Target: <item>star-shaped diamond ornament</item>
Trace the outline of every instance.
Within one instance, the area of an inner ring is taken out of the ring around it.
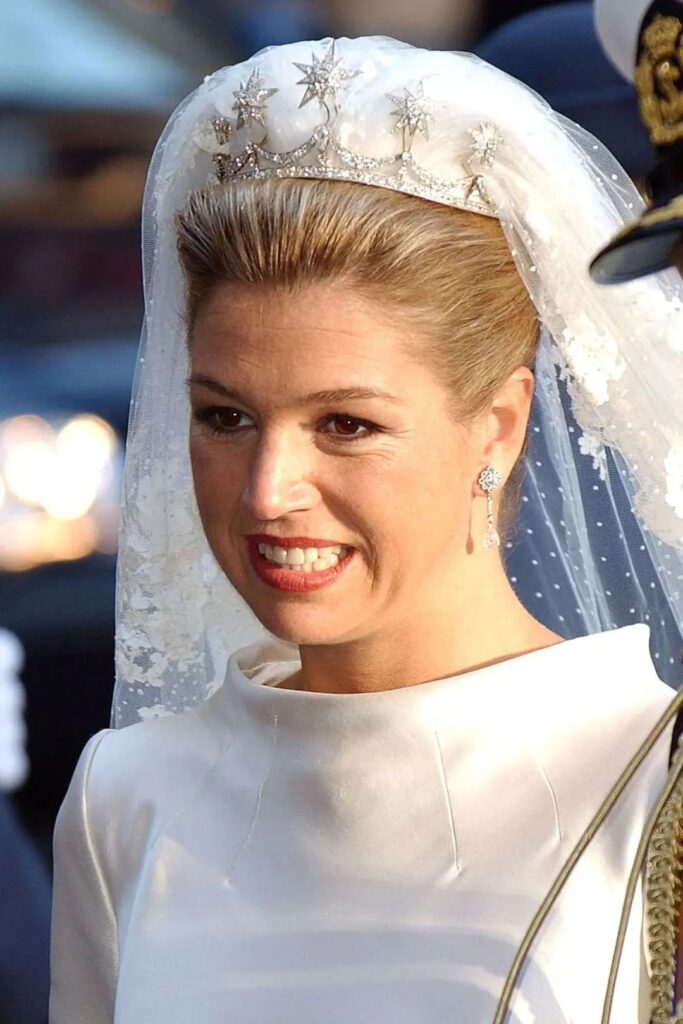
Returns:
[[[391,115],[399,117],[391,132],[408,131],[412,137],[419,131],[424,135],[425,139],[429,141],[429,122],[434,116],[430,109],[430,104],[424,97],[423,83],[419,82],[414,94],[404,87],[404,97],[387,94],[387,98],[395,104],[397,109],[391,111]]]
[[[471,158],[478,160],[482,166],[491,166],[496,152],[499,145],[502,141],[502,137],[496,126],[489,122],[483,122],[473,129],[469,129],[469,133],[473,140],[473,144],[471,154]]]
[[[239,90],[233,92],[237,102],[231,108],[237,111],[237,126],[238,130],[255,122],[266,128],[265,115],[265,107],[266,101],[279,90],[264,88],[264,83],[260,72],[256,69],[251,74],[246,84],[241,80]]]
[[[304,73],[304,78],[297,81],[296,85],[306,85],[307,89],[299,105],[300,108],[312,100],[317,98],[321,104],[326,104],[328,100],[335,102],[337,93],[343,88],[346,81],[360,75],[360,70],[349,70],[342,67],[342,58],[335,60],[334,45],[334,40],[321,61],[313,52],[311,64],[305,64],[293,62],[298,69]]]

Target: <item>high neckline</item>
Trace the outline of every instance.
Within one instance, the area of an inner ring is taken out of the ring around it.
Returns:
[[[296,647],[272,637],[235,651],[228,662],[226,682],[208,702],[220,724],[225,752],[225,775],[245,800],[257,800],[259,828],[278,837],[279,855],[295,866],[303,886],[322,876],[341,899],[350,877],[368,900],[374,899],[369,879],[394,880],[406,896],[413,884],[433,883],[440,893],[466,870],[476,878],[505,868],[505,845],[500,843],[501,828],[514,846],[526,847],[532,825],[535,839],[521,872],[530,884],[538,869],[538,857],[559,856],[566,837],[588,819],[598,793],[622,760],[622,745],[631,750],[643,739],[642,715],[669,700],[669,689],[657,675],[649,650],[650,626],[640,623],[573,639],[446,678],[379,692],[338,694],[282,689],[274,685],[301,667]],[[592,754],[589,759],[577,755],[577,743]]]
[[[571,680],[572,693],[577,700],[581,694],[590,694],[595,678],[612,676],[616,657],[634,668],[619,685],[644,687],[649,682],[662,686],[649,652],[650,627],[642,622],[623,627],[578,637],[441,679],[375,692],[335,694],[280,688],[277,684],[301,668],[301,660],[293,645],[275,638],[267,638],[234,652],[229,659],[226,671],[226,683],[221,689],[226,700],[261,719],[271,721],[274,715],[306,723],[313,716],[318,723],[329,719],[331,724],[343,717],[347,719],[374,721],[378,715],[409,715],[420,710],[431,718],[443,708],[484,706],[493,699],[505,706],[518,704],[540,690],[553,689],[554,679]],[[587,660],[595,670],[596,676],[585,671]]]
[[[233,653],[228,660],[226,672],[240,691],[247,693],[252,689],[266,687],[278,701],[281,695],[303,702],[317,703],[321,701],[346,702],[355,699],[368,702],[393,695],[406,694],[408,700],[417,694],[427,696],[447,686],[451,689],[454,684],[464,684],[470,680],[478,682],[485,676],[492,681],[521,666],[542,669],[551,665],[555,658],[583,658],[590,648],[608,650],[616,643],[621,648],[625,642],[635,652],[646,652],[649,660],[650,625],[643,623],[636,623],[618,628],[569,639],[499,661],[435,680],[386,690],[361,693],[325,693],[279,687],[280,682],[301,669],[301,660],[291,644],[273,637],[258,641]]]

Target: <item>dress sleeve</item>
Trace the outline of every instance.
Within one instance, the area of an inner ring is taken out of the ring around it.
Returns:
[[[53,843],[54,869],[51,945],[51,978],[49,1024],[112,1024],[114,1017],[115,994],[118,965],[117,925],[111,896],[98,847],[103,842],[94,823],[89,798],[89,780],[94,759],[101,742],[112,729],[104,729],[91,737],[83,749],[56,820]]]

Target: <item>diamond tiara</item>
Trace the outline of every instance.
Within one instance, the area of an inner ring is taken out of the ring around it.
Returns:
[[[213,168],[210,180],[221,183],[242,178],[304,178],[346,180],[393,189],[470,211],[496,217],[496,211],[487,192],[481,169],[491,166],[502,137],[494,124],[485,121],[468,130],[473,141],[465,154],[453,153],[453,166],[461,165],[466,174],[451,181],[434,174],[419,163],[412,151],[416,136],[421,135],[429,141],[430,124],[437,119],[431,102],[425,95],[423,79],[411,89],[403,87],[403,95],[384,94],[393,103],[391,133],[401,133],[402,146],[392,155],[372,157],[344,146],[335,135],[334,123],[339,113],[339,96],[350,80],[362,75],[363,71],[347,69],[335,54],[335,43],[333,39],[322,57],[311,54],[311,64],[291,63],[304,74],[295,84],[303,87],[299,108],[315,100],[326,117],[303,142],[292,150],[276,151],[268,147],[268,101],[281,90],[265,82],[260,71],[255,68],[233,93],[235,118],[223,115],[214,117],[202,132],[205,141],[198,145],[211,153]]]

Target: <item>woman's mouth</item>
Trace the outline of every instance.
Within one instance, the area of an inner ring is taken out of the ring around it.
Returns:
[[[282,568],[294,571],[314,572],[329,569],[347,557],[351,547],[341,545],[324,548],[292,548],[286,549],[261,543],[257,545],[259,551],[268,562]]]
[[[339,579],[353,559],[355,548],[344,546],[327,549],[293,549],[273,548],[268,545],[260,544],[250,539],[248,545],[251,564],[261,580],[277,589],[292,592],[309,592],[318,590]],[[286,556],[287,564],[272,559],[275,553],[281,559]],[[299,564],[289,564],[290,558]]]

